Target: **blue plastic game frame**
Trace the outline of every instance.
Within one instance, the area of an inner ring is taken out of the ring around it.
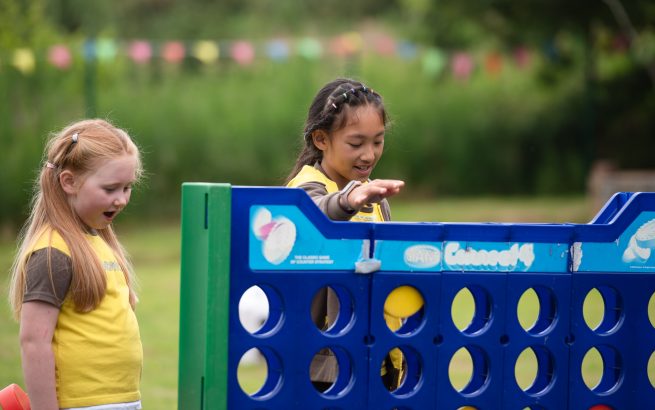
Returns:
[[[647,366],[655,360],[655,229],[655,193],[616,193],[589,224],[437,223],[354,223],[329,221],[302,190],[287,188],[241,187],[224,184],[184,183],[183,188],[180,350],[178,408],[183,409],[523,409],[580,409],[601,408],[622,409],[655,408],[655,381]],[[425,303],[420,313],[396,333],[389,330],[381,312],[390,291],[409,285],[420,293]],[[241,294],[254,285],[264,290],[269,300],[269,318],[260,330],[250,334],[242,325],[237,312]],[[308,312],[314,294],[328,285],[345,301],[336,324],[325,333],[316,328]],[[256,347],[267,360],[268,377],[257,393],[246,394],[239,385],[236,374],[243,354]],[[315,353],[328,346],[339,359],[339,377],[332,388],[320,394],[309,381],[309,365]],[[390,393],[381,382],[380,365],[388,351],[399,346],[409,363],[405,383]],[[476,307],[472,321],[465,330],[456,327],[451,317],[452,300],[464,287],[472,293]],[[459,391],[450,382],[448,371],[453,354],[464,347],[470,355],[473,367],[470,381]],[[515,361],[526,348],[532,350],[539,368],[531,385],[523,390],[515,380]],[[539,301],[539,315],[532,327],[524,330],[517,317],[517,306],[523,293],[532,288]],[[592,330],[583,316],[584,300],[594,288],[601,294],[606,311],[600,324]],[[602,376],[596,386],[587,387],[580,372],[584,357],[593,348],[602,356]]]

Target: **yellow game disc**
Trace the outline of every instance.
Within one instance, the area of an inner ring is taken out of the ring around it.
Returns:
[[[413,287],[404,285],[394,289],[388,296],[384,305],[384,312],[389,315],[400,318],[408,317],[414,314],[423,306],[424,302],[420,293]]]

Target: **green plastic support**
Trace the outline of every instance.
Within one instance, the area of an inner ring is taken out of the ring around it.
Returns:
[[[182,185],[181,262],[178,406],[179,410],[227,410],[227,391],[229,292],[231,210],[231,186],[227,184],[201,183],[186,183]]]

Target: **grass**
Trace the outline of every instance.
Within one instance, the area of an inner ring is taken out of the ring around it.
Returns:
[[[143,403],[149,409],[173,408],[177,400],[177,368],[178,346],[180,233],[178,223],[160,224],[152,226],[135,227],[119,225],[117,229],[123,243],[133,257],[139,279],[141,300],[137,312],[141,329],[145,360],[142,382]],[[461,199],[444,199],[434,201],[422,200],[411,201],[405,200],[392,201],[395,220],[416,221],[562,222],[583,222],[589,220],[596,210],[589,210],[586,201],[580,198],[512,199],[489,198]],[[24,385],[21,371],[18,341],[18,326],[10,317],[8,306],[3,301],[0,306],[0,388],[12,383]],[[243,366],[239,370],[239,378],[245,391],[253,392],[261,385],[265,377],[265,369],[260,366]],[[465,353],[454,358],[451,377],[454,385],[465,384],[470,374],[470,360]],[[15,246],[12,240],[0,240],[0,268],[3,273],[9,270]],[[521,359],[522,365],[516,371],[522,381],[534,376],[534,361],[528,352]],[[597,358],[591,357],[585,365],[589,368],[587,377],[593,380],[600,368]],[[535,304],[533,300],[519,316],[529,318],[534,315]],[[602,315],[602,311],[596,306],[592,306],[584,315]],[[649,363],[649,378],[655,379],[655,359]],[[0,278],[5,296],[8,279],[4,274]],[[470,314],[470,308],[457,309],[463,317]],[[650,317],[655,318],[655,302],[649,306]]]

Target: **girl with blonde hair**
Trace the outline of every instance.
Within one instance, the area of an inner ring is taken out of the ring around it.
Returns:
[[[45,148],[43,165],[37,180],[29,217],[19,237],[20,246],[13,264],[9,298],[15,318],[19,321],[22,365],[27,391],[33,408],[44,409],[141,409],[139,386],[142,366],[142,348],[137,320],[134,311],[137,298],[134,289],[133,269],[126,253],[115,235],[112,222],[129,202],[133,184],[139,180],[142,170],[140,151],[127,133],[104,120],[90,119],[73,123],[51,137]]]

